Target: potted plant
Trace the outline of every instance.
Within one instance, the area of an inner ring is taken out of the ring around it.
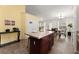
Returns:
[[[72,28],[72,24],[68,24],[68,27]]]
[[[68,27],[69,31],[68,32],[68,36],[71,36],[72,24],[71,22],[69,25],[68,23]]]

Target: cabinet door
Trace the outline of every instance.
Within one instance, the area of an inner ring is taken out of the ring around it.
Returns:
[[[79,51],[79,36],[77,34],[77,51]]]
[[[51,49],[54,43],[54,37],[52,33],[50,36],[49,34],[49,51]]]
[[[52,40],[52,35],[49,35],[49,51],[51,49],[53,41]]]
[[[30,40],[30,53],[34,54],[39,53],[40,53],[40,40],[36,38],[31,37],[29,38]]]
[[[77,39],[77,51],[79,51],[79,41]]]
[[[45,36],[47,37],[42,38],[41,47],[41,53],[48,53],[49,51],[49,36]]]
[[[51,44],[53,47],[54,43],[54,34],[51,34]]]

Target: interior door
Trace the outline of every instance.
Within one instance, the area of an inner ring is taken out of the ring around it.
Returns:
[[[29,19],[26,24],[27,24],[27,32],[37,32],[38,30],[38,21],[36,20],[31,20]]]

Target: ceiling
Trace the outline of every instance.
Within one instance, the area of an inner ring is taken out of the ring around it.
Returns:
[[[59,17],[63,17],[72,16],[74,9],[73,11],[73,6],[71,5],[27,5],[26,8],[26,12],[27,12],[40,17],[47,18]]]

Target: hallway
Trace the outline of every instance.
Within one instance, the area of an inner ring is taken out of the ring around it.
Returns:
[[[55,38],[55,42],[53,47],[52,48],[50,52],[50,54],[73,54],[74,52],[74,50],[71,38],[67,38],[67,37],[63,39],[59,39]]]

